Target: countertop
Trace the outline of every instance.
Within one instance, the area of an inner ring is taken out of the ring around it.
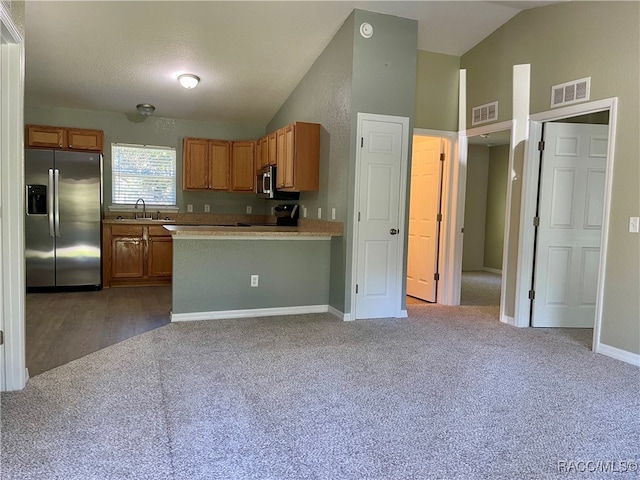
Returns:
[[[164,228],[170,231],[173,237],[182,238],[242,237],[247,238],[263,238],[312,237],[311,238],[341,236],[342,232],[336,229],[332,230],[318,226],[315,228],[311,226],[303,226],[293,227],[260,225],[240,226],[200,225],[176,225],[164,224]]]
[[[282,238],[291,238],[310,239],[327,238],[343,235],[343,226],[342,222],[300,219],[297,227],[278,226],[269,224],[274,222],[276,218],[222,215],[211,216],[197,215],[168,220],[164,219],[158,220],[125,218],[121,219],[113,218],[102,219],[104,225],[156,225],[163,226],[174,237],[186,239],[191,238],[269,238],[273,239]],[[243,224],[243,227],[236,224]]]

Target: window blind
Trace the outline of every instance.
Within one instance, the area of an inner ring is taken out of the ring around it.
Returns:
[[[169,147],[121,144],[112,144],[112,203],[117,204],[134,204],[138,198],[143,198],[147,205],[176,205],[176,148]]]

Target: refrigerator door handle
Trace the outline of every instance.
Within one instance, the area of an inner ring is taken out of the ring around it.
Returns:
[[[60,237],[60,225],[59,202],[59,170],[55,168],[54,175],[55,201],[54,206],[55,235],[56,237]]]
[[[54,214],[54,210],[53,212],[54,204],[54,174],[53,169],[48,169],[48,179],[47,202],[47,212],[49,228],[49,233],[51,237],[55,237]]]

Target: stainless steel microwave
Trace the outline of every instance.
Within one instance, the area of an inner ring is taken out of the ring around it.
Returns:
[[[257,193],[261,198],[277,200],[299,200],[300,196],[300,192],[287,192],[279,190],[276,187],[277,171],[275,166],[265,166],[257,175],[256,181],[257,189]]]

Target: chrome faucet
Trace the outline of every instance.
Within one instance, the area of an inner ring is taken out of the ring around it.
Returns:
[[[140,218],[138,216],[138,206],[139,202],[142,202],[143,208],[143,214],[142,218],[145,219],[146,217],[146,206],[145,202],[142,198],[138,198],[135,204],[135,207],[134,207],[136,210],[134,219],[135,218],[136,219]]]

